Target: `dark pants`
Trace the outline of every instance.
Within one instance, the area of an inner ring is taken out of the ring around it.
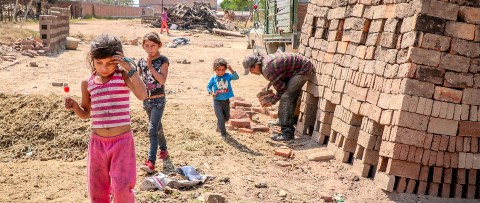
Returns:
[[[295,117],[294,112],[296,107],[297,101],[301,92],[303,86],[309,78],[309,75],[295,75],[289,79],[286,83],[286,90],[281,97],[279,105],[278,113],[279,119],[279,123],[281,127],[282,134],[286,135],[285,136],[293,138],[295,129],[294,127],[295,121]]]
[[[230,101],[228,100],[215,100],[214,98],[214,108],[215,114],[217,118],[217,126],[222,136],[226,136],[227,134],[225,124],[229,119],[230,117]]]
[[[156,155],[159,147],[163,151],[167,150],[166,138],[165,137],[161,120],[164,112],[166,100],[164,96],[160,98],[152,99],[147,99],[143,101],[144,109],[145,109],[149,119],[149,124],[148,131],[150,143],[150,148],[148,154],[148,158],[154,165],[157,157]]]

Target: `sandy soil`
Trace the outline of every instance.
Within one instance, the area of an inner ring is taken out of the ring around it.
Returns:
[[[334,194],[343,193],[349,202],[467,202],[467,200],[436,198],[406,194],[386,193],[376,188],[372,180],[363,178],[356,181],[350,165],[336,162],[312,162],[307,160],[306,155],[325,149],[309,141],[308,137],[298,139],[293,143],[270,142],[269,133],[247,134],[231,131],[231,137],[225,141],[215,132],[215,118],[212,106],[212,100],[206,93],[206,82],[212,74],[211,66],[214,58],[225,57],[233,64],[233,68],[241,72],[241,59],[252,51],[246,49],[246,40],[242,38],[225,37],[199,33],[190,37],[192,44],[175,48],[162,48],[160,52],[170,58],[171,64],[167,87],[167,105],[163,121],[171,158],[169,162],[157,163],[158,170],[168,174],[173,172],[174,168],[187,165],[193,166],[202,173],[217,177],[201,186],[168,194],[158,191],[151,192],[139,191],[138,184],[148,175],[141,171],[137,172],[136,198],[138,202],[198,202],[197,198],[207,192],[221,193],[230,202],[320,202],[320,193]],[[76,50],[62,51],[51,56],[31,58],[19,56],[14,63],[0,62],[0,195],[0,202],[87,202],[85,158],[90,122],[81,120],[62,108],[65,95],[61,87],[52,87],[51,82],[67,82],[71,88],[71,96],[80,97],[80,81],[89,74],[85,60],[88,49],[88,40]],[[90,20],[71,22],[70,34],[88,39],[104,32],[127,39],[158,30],[139,24],[139,20]],[[146,117],[140,102],[132,97],[132,113],[138,166],[146,159],[148,144]],[[235,94],[258,105],[255,95],[266,83],[262,76],[242,76],[232,84]],[[296,150],[293,158],[285,159],[273,155],[273,149],[286,145]],[[145,55],[140,46],[125,45],[126,54],[137,59]],[[254,120],[265,124],[271,119],[263,115],[255,115]],[[223,47],[204,47],[213,43],[223,44]],[[171,41],[172,37],[161,36],[165,44]],[[38,25],[30,24],[26,27],[38,31]],[[192,64],[183,64],[176,62],[187,59]],[[278,196],[281,189],[287,193],[286,197]],[[36,62],[40,67],[29,67],[30,62]],[[266,183],[266,188],[254,187],[260,183]],[[181,36],[184,31],[173,31],[174,35]]]

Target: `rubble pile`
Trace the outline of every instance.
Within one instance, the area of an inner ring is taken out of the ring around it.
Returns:
[[[230,119],[226,125],[227,129],[232,130],[237,130],[244,133],[265,132],[269,132],[270,128],[266,125],[260,124],[252,120],[254,114],[257,113],[268,115],[272,118],[276,119],[278,116],[277,112],[266,108],[258,107],[253,107],[251,103],[240,97],[232,98],[231,106]]]
[[[22,54],[23,55],[33,57],[41,55],[45,55],[46,53],[44,49],[44,45],[40,42],[36,40],[32,37],[29,37],[25,39],[18,39],[18,40],[7,45],[6,44],[2,45],[0,43],[0,61],[8,61],[13,62],[16,58],[14,52],[18,52]]]
[[[222,29],[226,29],[225,25],[219,21],[216,17],[214,13],[210,8],[210,4],[201,2],[194,2],[194,6],[191,8],[183,4],[178,4],[174,7],[169,10],[169,14],[170,22],[179,26],[179,28],[188,29],[206,29],[210,30],[214,28]]]

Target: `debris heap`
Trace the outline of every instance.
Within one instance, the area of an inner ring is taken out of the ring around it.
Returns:
[[[222,29],[226,29],[225,25],[217,20],[214,12],[210,8],[210,4],[201,2],[194,2],[194,6],[191,8],[183,4],[178,4],[174,7],[169,10],[169,14],[170,22],[179,26],[179,28],[190,29],[206,29],[211,30],[214,28]]]

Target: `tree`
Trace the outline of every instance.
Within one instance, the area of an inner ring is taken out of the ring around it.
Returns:
[[[243,11],[248,11],[252,5],[252,1],[250,0],[224,0],[220,3],[220,7],[224,10],[228,10]]]

